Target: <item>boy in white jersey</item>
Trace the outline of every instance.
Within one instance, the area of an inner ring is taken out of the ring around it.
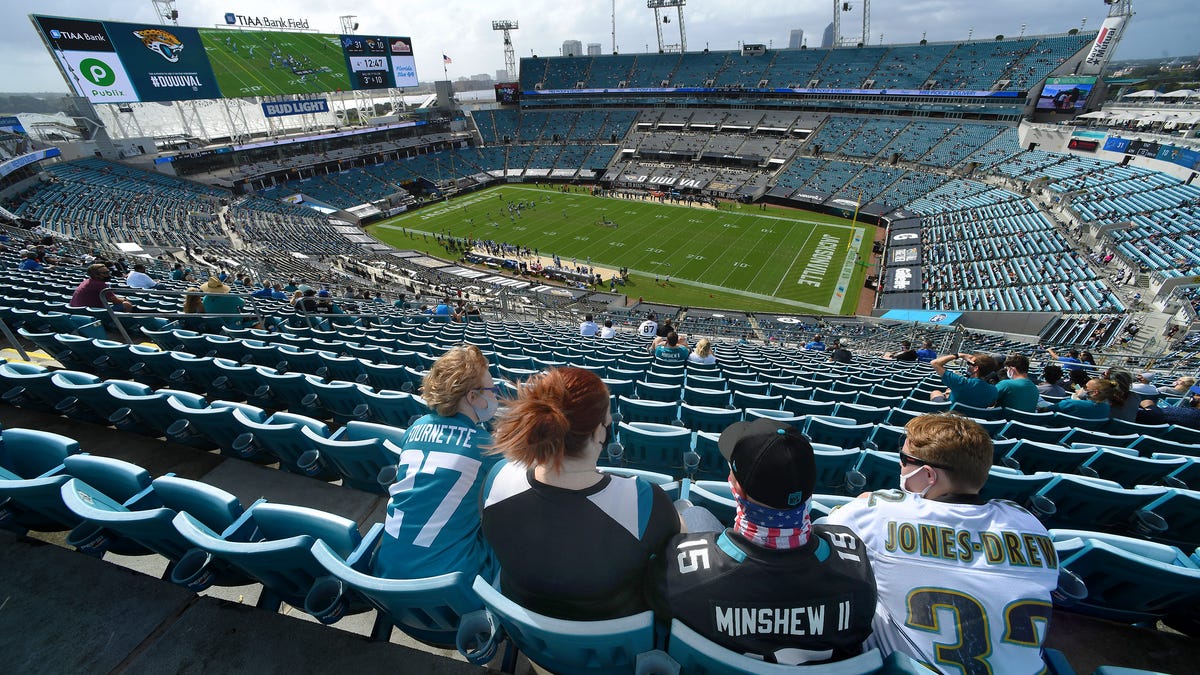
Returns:
[[[907,438],[901,451],[900,489],[865,494],[830,514],[824,523],[848,526],[864,541],[877,580],[878,600],[873,633],[865,646],[878,647],[886,654],[898,650],[943,673],[1035,673],[1044,669],[1041,652],[1051,614],[1051,593],[1058,584],[1058,561],[1047,531],[1036,518],[1012,502],[980,499],[979,493],[986,481],[992,457],[992,442],[986,431],[968,418],[947,414],[916,417],[906,425]]]

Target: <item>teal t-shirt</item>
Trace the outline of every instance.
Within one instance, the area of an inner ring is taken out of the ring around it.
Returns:
[[[979,378],[968,378],[948,370],[942,375],[942,383],[950,389],[949,401],[984,408],[992,406],[997,398],[997,390],[995,386]]]
[[[1027,378],[1013,378],[1000,381],[995,386],[998,393],[996,404],[999,407],[1029,412],[1035,412],[1039,396],[1039,391],[1036,384]]]
[[[1111,406],[1106,402],[1097,403],[1093,401],[1069,398],[1058,402],[1051,406],[1050,409],[1069,415],[1086,419],[1109,419]]]
[[[684,346],[669,347],[664,345],[659,345],[655,350],[655,357],[658,362],[668,364],[681,364],[686,363],[690,351]]]
[[[399,579],[425,578],[457,571],[493,578],[495,569],[494,555],[482,537],[480,526],[479,495],[481,487],[490,470],[501,458],[497,455],[485,455],[483,448],[492,442],[490,432],[461,413],[447,418],[432,412],[413,423],[405,433],[396,483],[390,485],[384,536],[374,564],[376,576]]]

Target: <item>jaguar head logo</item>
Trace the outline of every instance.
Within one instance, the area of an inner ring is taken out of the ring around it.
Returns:
[[[146,29],[132,32],[135,36],[139,38],[147,48],[161,56],[168,61],[173,63],[178,62],[180,53],[184,47],[183,43],[171,33],[158,29]]]

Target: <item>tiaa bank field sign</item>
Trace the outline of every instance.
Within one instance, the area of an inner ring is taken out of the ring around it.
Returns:
[[[326,98],[306,100],[268,102],[261,103],[265,118],[304,114],[321,113],[330,111]]]

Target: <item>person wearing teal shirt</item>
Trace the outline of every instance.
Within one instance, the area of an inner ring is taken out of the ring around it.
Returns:
[[[1004,363],[1007,379],[1002,380],[995,385],[998,393],[995,407],[1004,408],[1028,412],[1035,412],[1039,396],[1038,386],[1028,378],[1029,361],[1024,355],[1014,354],[1005,359]]]
[[[421,395],[432,411],[409,426],[401,448],[397,479],[390,487],[383,537],[374,565],[374,574],[384,578],[410,579],[431,577],[461,571],[469,581],[477,574],[491,580],[498,570],[494,555],[480,530],[479,492],[488,472],[502,457],[485,452],[493,440],[485,425],[499,409],[498,388],[488,370],[488,362],[478,347],[466,345],[450,349],[434,363],[422,386]]]
[[[203,310],[204,314],[240,314],[245,302],[243,298],[236,295],[230,295],[230,287],[215,277],[211,277],[208,281],[199,288],[204,294],[202,301]],[[231,327],[239,325],[241,320],[236,318],[228,318],[223,320],[224,324]]]
[[[1117,394],[1117,386],[1114,381],[1105,379],[1091,379],[1087,383],[1085,388],[1077,392],[1073,398],[1065,399],[1050,406],[1048,410],[1055,411],[1085,419],[1097,419],[1102,420],[1109,419],[1111,410],[1110,403]]]
[[[996,387],[982,378],[996,370],[995,359],[985,354],[964,354],[957,353],[945,355],[933,360],[930,365],[947,388],[943,390],[934,390],[930,395],[930,400],[937,402],[948,401],[983,408],[990,407],[996,402],[998,395]],[[963,360],[968,364],[967,377],[946,369],[947,365],[954,360]]]
[[[657,362],[671,365],[684,364],[688,360],[689,350],[686,346],[679,344],[679,335],[673,331],[664,338],[656,338],[652,344],[651,349]]]

